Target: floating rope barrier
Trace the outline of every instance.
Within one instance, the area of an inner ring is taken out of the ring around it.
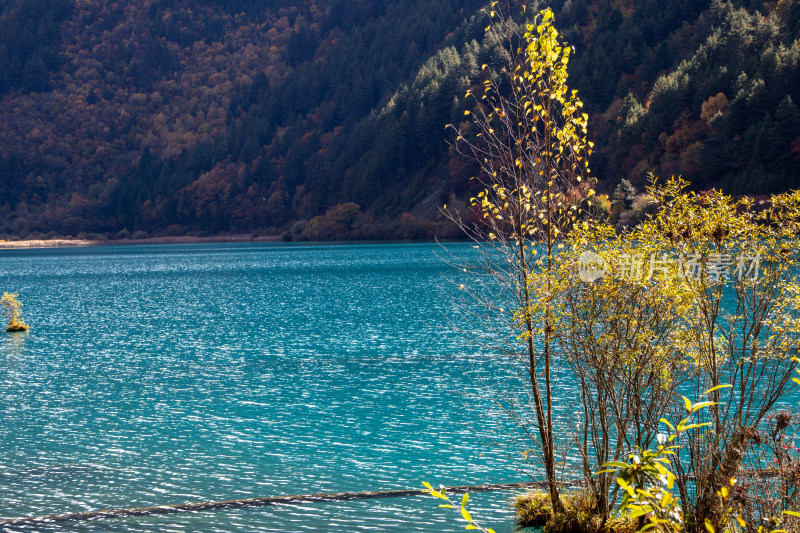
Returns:
[[[27,517],[0,519],[0,527],[8,526],[29,525],[51,522],[83,521],[96,519],[167,514],[183,512],[219,510],[223,509],[256,507],[280,504],[298,504],[314,502],[327,502],[415,496],[426,493],[421,489],[404,490],[360,492],[323,493],[300,495],[290,495],[245,499],[239,499],[133,508],[127,508],[58,514],[34,517]],[[481,492],[530,488],[541,488],[546,486],[546,482],[523,482],[518,483],[483,484],[479,485],[446,487],[447,491],[452,493]]]

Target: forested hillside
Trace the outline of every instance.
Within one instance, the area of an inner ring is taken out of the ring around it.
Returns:
[[[436,209],[443,203],[457,203],[468,195],[470,168],[449,152],[443,125],[463,117],[462,97],[468,87],[479,82],[479,65],[494,62],[495,53],[483,40],[485,23],[481,0],[415,0],[400,3],[383,0],[330,0],[279,2],[275,0],[157,0],[134,3],[94,0],[0,0],[0,238],[103,233],[105,237],[154,234],[253,232],[313,239],[368,238],[424,238],[448,232]],[[722,2],[689,0],[561,0],[552,2],[558,27],[575,49],[569,78],[592,114],[590,133],[596,144],[592,167],[602,190],[611,191],[624,177],[640,188],[648,170],[664,175],[680,173],[700,187],[721,186],[735,193],[761,193],[799,186],[800,128],[798,61],[800,54],[800,0]]]
[[[628,177],[634,183],[642,183],[648,170],[660,175],[682,174],[701,188],[720,187],[731,193],[772,193],[800,187],[800,70],[800,5],[795,2],[778,2],[769,15],[715,3],[709,12],[714,24],[696,51],[671,72],[658,78],[650,91],[640,96],[630,95],[607,111],[603,118],[620,122],[621,127],[607,129],[599,140],[603,154],[601,175],[610,179],[616,176]]]

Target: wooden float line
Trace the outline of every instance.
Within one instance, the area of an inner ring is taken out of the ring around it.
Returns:
[[[361,492],[325,493],[299,495],[290,495],[245,499],[239,499],[133,508],[113,509],[85,512],[66,513],[34,517],[0,519],[0,527],[16,525],[29,525],[50,522],[81,521],[96,519],[167,514],[192,511],[205,511],[235,508],[243,508],[265,506],[279,504],[298,504],[312,502],[326,502],[414,496],[418,496],[427,493],[421,489],[405,490]],[[484,484],[480,485],[445,487],[449,493],[480,492],[529,488],[541,488],[546,486],[546,482],[524,482],[518,483]]]

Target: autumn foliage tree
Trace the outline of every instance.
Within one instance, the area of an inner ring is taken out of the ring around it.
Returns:
[[[681,178],[673,178],[647,188],[656,212],[622,236],[606,223],[582,224],[572,233],[569,251],[559,256],[559,317],[572,335],[559,340],[583,385],[585,442],[581,451],[590,472],[605,462],[615,468],[593,474],[589,483],[605,486],[597,492],[598,501],[613,492],[613,481],[635,473],[636,483],[622,490],[624,508],[634,499],[648,500],[641,516],[662,531],[720,531],[732,525],[739,515],[769,519],[747,508],[747,492],[764,502],[766,485],[737,484],[738,502],[727,497],[734,479],[756,479],[763,462],[752,454],[765,435],[770,417],[788,398],[799,361],[796,356],[800,333],[800,286],[797,281],[798,257],[793,245],[800,230],[800,191],[771,196],[762,206],[747,197],[736,199],[714,190],[695,194]],[[590,252],[605,269],[589,282],[579,276],[581,257]],[[658,482],[668,492],[653,491],[643,473],[658,462],[669,475]],[[682,418],[688,409],[694,423],[683,428],[664,422]],[[694,409],[681,395],[703,400]],[[761,524],[749,522],[745,530],[756,532]],[[666,503],[678,513],[664,513]],[[667,451],[666,434],[675,448]]]
[[[526,405],[507,398],[505,407],[538,445],[554,509],[562,508],[556,476],[554,397],[551,372],[557,357],[554,347],[556,324],[553,317],[554,255],[577,218],[577,200],[588,192],[588,156],[592,145],[586,141],[587,115],[581,112],[582,102],[567,86],[567,67],[572,49],[560,40],[550,8],[539,12],[530,24],[522,26],[493,2],[488,13],[490,20],[486,32],[503,58],[497,70],[483,64],[481,85],[466,92],[475,102],[464,123],[449,126],[456,136],[452,149],[475,163],[480,171],[474,178],[483,188],[471,202],[480,212],[479,222],[470,225],[453,215],[481,251],[480,261],[462,267],[481,280],[462,286],[468,300],[484,305],[488,313],[481,318],[487,323],[482,341],[509,356],[529,384],[530,401],[533,411],[533,428],[528,428],[520,412]],[[516,20],[525,20],[524,5]]]

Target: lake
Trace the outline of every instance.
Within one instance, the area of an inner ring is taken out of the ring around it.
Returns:
[[[454,270],[443,262],[438,244],[386,245],[211,244],[207,245],[132,246],[0,251],[0,291],[18,292],[31,332],[0,335],[0,455],[0,516],[6,518],[114,508],[310,493],[421,488],[422,480],[449,485],[528,481],[486,436],[512,434],[510,421],[469,396],[481,387],[470,377],[476,370],[503,377],[509,371],[501,360],[470,345],[466,336],[449,322],[450,303],[437,289]],[[422,497],[319,503],[91,521],[4,531],[437,531],[464,531],[457,512],[439,509],[437,499]],[[483,524],[500,531],[512,531],[507,492],[472,494],[470,508]],[[467,256],[471,248],[460,244],[447,247]]]

